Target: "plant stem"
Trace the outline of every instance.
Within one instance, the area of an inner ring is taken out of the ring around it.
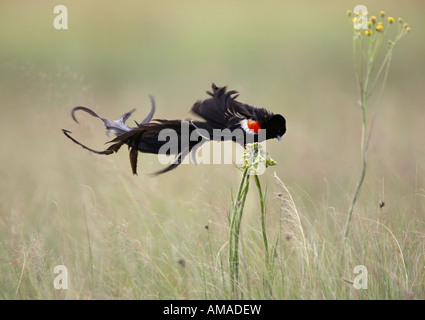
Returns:
[[[273,258],[273,254],[276,250],[276,244],[271,248],[272,256],[270,253],[266,230],[266,203],[265,205],[266,192],[263,193],[258,175],[259,171],[259,163],[264,164],[266,167],[276,165],[276,162],[271,159],[258,143],[248,144],[244,153],[244,160],[243,173],[236,198],[232,200],[232,213],[228,213],[229,229],[228,256],[230,279],[233,297],[238,298],[238,293],[237,291],[239,279],[239,242],[241,227],[241,222],[245,203],[249,188],[249,175],[252,174],[254,178],[260,198],[261,212],[260,216],[263,240],[265,249],[265,259],[266,273],[263,279],[263,283],[268,290],[269,295],[271,298],[271,291],[270,282],[272,270]]]
[[[400,22],[398,30],[398,33],[394,41],[389,41],[389,48],[377,72],[374,72],[378,59],[378,55],[381,49],[386,34],[388,33],[389,25],[385,26],[385,32],[379,32],[377,27],[373,37],[369,35],[365,38],[362,34],[355,30],[353,36],[353,51],[355,72],[359,87],[360,95],[360,102],[362,110],[362,135],[361,140],[362,168],[359,181],[356,188],[349,208],[344,230],[344,241],[348,237],[350,224],[355,206],[359,196],[365,178],[367,165],[367,153],[368,145],[372,128],[369,129],[369,135],[367,135],[367,104],[369,95],[371,94],[383,74],[381,95],[385,86],[392,55],[392,51],[397,42],[410,30],[407,24],[403,28]],[[373,82],[371,83],[372,74],[375,74]],[[364,47],[365,43],[366,38],[366,47]],[[404,29],[408,30],[405,33]]]
[[[356,188],[350,205],[344,230],[344,240],[348,237],[350,224],[355,205],[357,201],[360,194],[361,188],[363,184],[366,173],[367,163],[367,145],[368,147],[367,138],[367,107],[368,93],[369,83],[374,66],[375,60],[370,58],[371,50],[370,50],[372,43],[369,43],[369,54],[365,59],[363,56],[363,39],[360,38],[360,53],[361,51],[360,60],[361,60],[360,67],[361,67],[360,74],[359,83],[361,103],[362,115],[362,132],[361,143],[362,165],[362,169],[358,183]],[[363,79],[363,60],[366,60],[366,73]],[[356,43],[354,40],[354,53],[355,55]]]
[[[268,271],[269,267],[269,261],[270,263],[269,254],[268,241],[267,237],[266,228],[266,224],[265,219],[266,221],[265,202],[265,195],[263,195],[261,185],[257,174],[254,175],[256,185],[259,193],[261,209],[261,215],[260,220],[261,218],[261,223],[263,239],[265,250],[265,261],[267,269]]]
[[[352,199],[348,213],[344,231],[344,240],[348,237],[349,230],[349,226],[352,218],[353,211],[362,187],[364,180],[366,172],[367,164],[367,147],[366,136],[367,138],[366,131],[366,107],[363,103],[362,110],[363,115],[362,128],[362,169],[359,181]]]
[[[249,182],[248,167],[243,172],[237,195],[233,202],[232,215],[230,221],[228,260],[229,260],[230,279],[233,296],[237,299],[237,289],[239,281],[239,244],[241,223],[244,207],[249,188]],[[265,256],[266,274],[264,280],[269,293],[271,296],[271,290],[269,281],[271,272],[271,261],[269,252],[269,248],[266,229],[266,219],[265,196],[262,191],[261,185],[257,174],[254,174],[254,178],[260,198],[261,214],[260,216],[263,240],[265,249]]]
[[[266,274],[264,280],[268,293],[270,299],[272,295],[272,290],[270,285],[272,273],[272,266],[273,262],[272,258],[275,252],[276,246],[272,246],[272,255],[270,256],[269,252],[269,248],[267,235],[266,228],[266,216],[265,201],[265,197],[266,193],[263,194],[261,186],[260,181],[257,174],[254,175],[256,185],[259,193],[261,209],[261,214],[260,216],[262,232],[263,239],[265,251],[265,258]]]
[[[236,289],[238,285],[239,279],[239,244],[240,228],[242,216],[247,194],[249,189],[248,168],[246,168],[243,173],[241,181],[236,198],[233,202],[233,207],[232,214],[230,222],[229,239],[229,244],[228,242],[229,249],[228,254],[228,258],[230,270],[230,277],[232,292],[235,298],[237,298]]]

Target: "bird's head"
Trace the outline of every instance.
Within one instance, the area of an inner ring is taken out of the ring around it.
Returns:
[[[276,114],[271,117],[267,122],[266,130],[266,139],[270,139],[277,138],[280,142],[282,137],[285,134],[286,130],[286,122],[285,118],[281,115],[280,114]]]

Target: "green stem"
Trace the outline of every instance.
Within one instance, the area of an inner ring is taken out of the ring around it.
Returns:
[[[356,188],[355,192],[350,205],[344,231],[344,240],[348,237],[349,230],[349,226],[352,218],[353,211],[362,187],[364,180],[366,172],[367,163],[366,132],[366,109],[364,106],[363,110],[363,114],[362,135],[362,169],[359,181]]]
[[[238,191],[237,196],[233,203],[232,217],[230,223],[228,250],[228,257],[230,272],[230,278],[232,290],[233,295],[236,297],[236,289],[238,285],[239,279],[239,244],[240,228],[242,216],[247,194],[249,189],[248,168],[246,168],[243,173],[240,185]]]
[[[243,186],[247,177],[248,169],[245,169],[243,173],[240,185],[238,191],[236,199],[233,203],[233,207],[232,216],[230,222],[229,244],[229,260],[231,256],[231,251],[233,247],[233,243],[234,225],[237,218],[237,211],[243,189]]]
[[[272,295],[272,290],[270,285],[272,274],[272,262],[273,264],[272,258],[274,253],[275,253],[272,246],[272,256],[270,256],[269,251],[268,241],[266,227],[266,216],[265,201],[265,197],[266,193],[263,194],[260,182],[258,175],[254,175],[256,185],[258,190],[259,194],[261,209],[261,216],[260,216],[262,232],[263,239],[265,251],[265,256],[266,274],[264,280],[265,287],[267,288],[270,299]]]
[[[361,97],[362,119],[362,133],[361,142],[362,164],[362,169],[360,177],[350,205],[344,230],[344,239],[348,238],[350,224],[355,205],[357,201],[360,194],[361,188],[363,184],[366,172],[367,164],[367,133],[366,135],[367,127],[367,108],[368,90],[369,82],[372,70],[372,66],[374,61],[369,59],[367,62],[367,70],[366,75],[364,81],[361,85]]]
[[[246,182],[244,190],[242,194],[242,198],[240,207],[238,215],[238,219],[235,230],[234,251],[234,267],[235,283],[234,281],[235,286],[237,286],[239,282],[239,246],[240,228],[243,212],[246,198],[249,188],[249,179],[247,179]]]
[[[265,248],[265,257],[266,273],[263,280],[269,292],[271,298],[271,291],[270,282],[272,270],[273,259],[270,255],[266,229],[266,205],[265,200],[266,196],[266,192],[263,193],[258,175],[257,174],[260,161],[266,165],[275,165],[276,163],[268,157],[267,153],[263,151],[257,143],[247,145],[247,150],[244,154],[245,165],[243,167],[243,173],[236,198],[232,200],[232,212],[228,214],[229,227],[228,256],[230,279],[233,296],[238,299],[239,265],[239,242],[241,231],[241,224],[243,212],[249,188],[249,173],[252,173],[256,184],[260,199],[261,211],[260,219],[261,219],[262,234]],[[272,252],[277,248],[272,246]]]
[[[255,174],[254,176],[256,185],[259,193],[261,209],[261,223],[263,239],[264,244],[265,248],[265,261],[267,269],[268,271],[269,269],[269,261],[270,263],[269,254],[268,241],[267,237],[266,228],[266,222],[265,201],[265,196],[263,195],[261,185],[258,176]]]

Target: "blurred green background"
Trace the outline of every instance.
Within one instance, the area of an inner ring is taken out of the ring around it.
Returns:
[[[379,202],[385,200],[387,215],[396,222],[404,216],[406,225],[415,220],[420,230],[424,230],[425,145],[424,141],[425,97],[425,3],[418,1],[319,1],[131,1],[50,1],[0,1],[0,147],[0,237],[3,252],[8,252],[3,261],[3,297],[29,297],[16,289],[16,277],[20,270],[21,245],[37,234],[43,237],[43,250],[59,262],[66,258],[69,243],[78,252],[78,238],[85,235],[85,224],[81,214],[89,203],[95,203],[97,215],[86,217],[89,234],[99,229],[99,215],[115,222],[125,219],[130,222],[129,228],[144,230],[139,215],[133,215],[129,203],[137,208],[148,224],[159,218],[161,230],[174,229],[170,242],[187,241],[187,235],[196,236],[202,226],[210,222],[225,226],[231,191],[236,189],[240,178],[233,165],[185,165],[170,173],[153,179],[145,174],[162,168],[154,155],[139,155],[139,176],[132,176],[125,147],[119,154],[107,157],[90,154],[64,137],[61,128],[71,129],[79,140],[99,150],[107,140],[100,121],[81,115],[81,126],[71,120],[70,111],[75,105],[90,107],[103,117],[114,119],[133,108],[138,108],[132,118],[141,121],[150,108],[148,94],[155,96],[158,118],[179,119],[191,117],[188,111],[195,101],[205,98],[212,82],[240,91],[240,101],[269,109],[286,117],[288,130],[281,143],[274,141],[268,142],[268,151],[279,164],[261,178],[273,189],[272,170],[286,183],[309,221],[325,223],[330,212],[343,220],[360,171],[360,145],[361,113],[358,104],[352,54],[352,26],[345,12],[358,4],[365,4],[373,15],[384,9],[389,16],[402,17],[413,29],[395,48],[387,85],[377,107],[371,108],[370,119],[376,114],[369,152],[369,169],[359,206],[363,212],[374,211]],[[68,8],[68,30],[55,30],[53,8],[60,3]],[[69,297],[83,297],[86,293],[73,293]],[[249,206],[259,208],[254,199]],[[248,214],[247,222],[257,220]],[[92,238],[92,245],[103,246]]]

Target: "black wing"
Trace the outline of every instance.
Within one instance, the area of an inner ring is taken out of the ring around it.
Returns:
[[[233,90],[226,92],[227,87],[217,87],[213,82],[212,86],[213,92],[206,92],[213,97],[211,98],[196,102],[190,111],[206,120],[208,122],[218,128],[230,128],[237,124],[244,119],[252,119],[260,122],[261,124],[273,115],[264,108],[257,108],[235,100],[238,96],[237,91]]]

